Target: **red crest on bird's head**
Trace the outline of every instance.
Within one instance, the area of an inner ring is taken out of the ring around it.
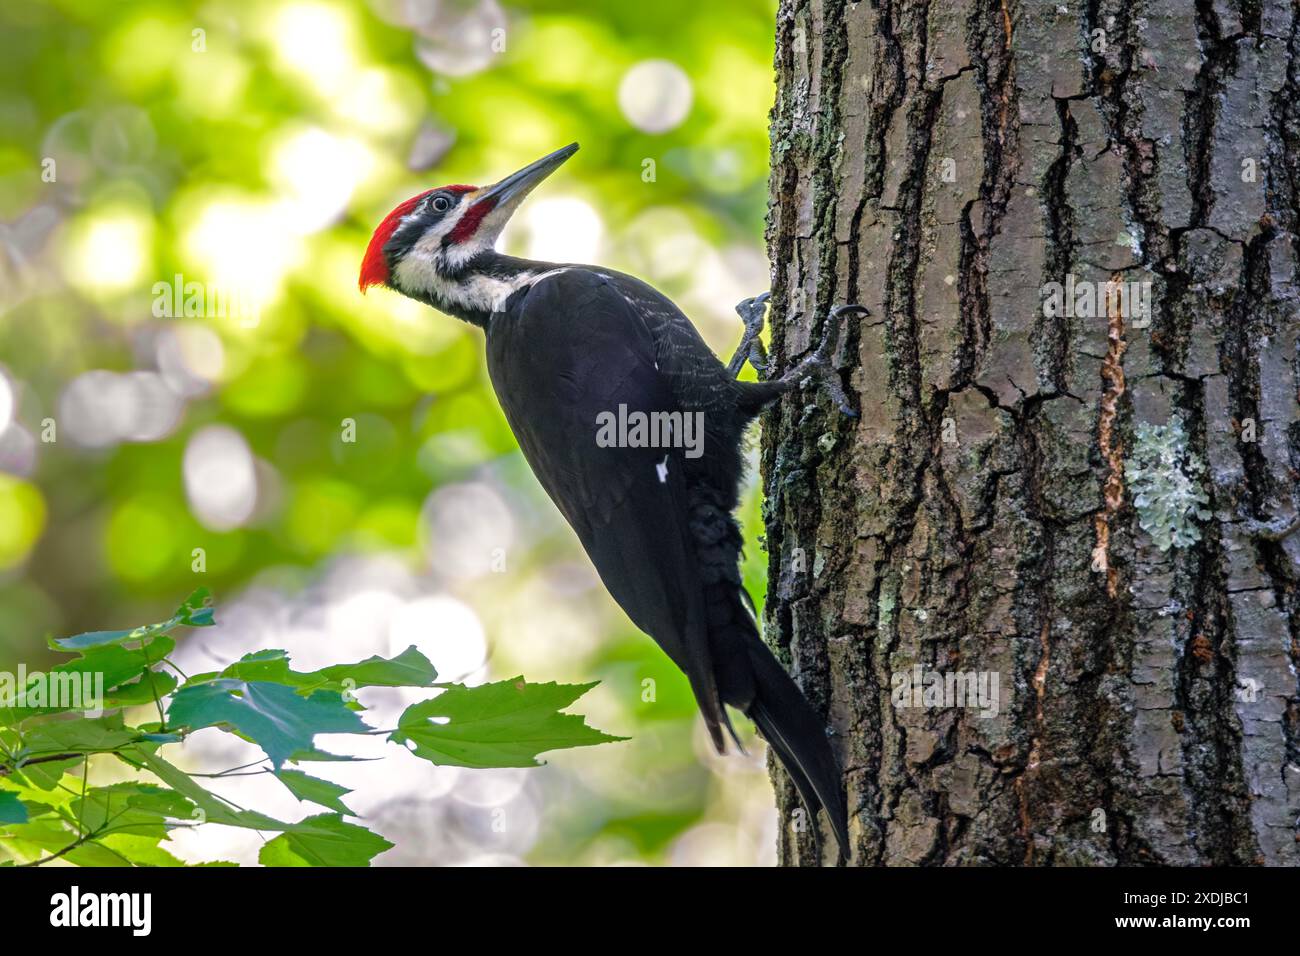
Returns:
[[[386,285],[421,301],[428,301],[436,286],[440,297],[450,302],[480,298],[482,290],[466,272],[467,264],[490,253],[509,219],[529,192],[578,150],[576,142],[547,155],[490,186],[451,185],[428,190],[401,203],[386,216],[373,233],[362,262],[358,285],[362,292],[372,285]]]
[[[364,255],[359,280],[359,288],[364,293],[370,286],[386,284],[390,278],[389,267],[382,249],[401,223],[402,219],[410,214],[424,198],[435,192],[442,191],[456,193],[474,192],[478,187],[470,185],[449,185],[440,188],[427,190],[400,203],[383,219],[372,235]]]

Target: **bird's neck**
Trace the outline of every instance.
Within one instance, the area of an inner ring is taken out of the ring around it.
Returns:
[[[539,276],[556,268],[556,264],[508,256],[492,249],[478,253],[457,266],[439,263],[421,269],[419,263],[404,276],[403,291],[438,310],[485,329],[493,313],[503,310],[510,296],[526,287]]]

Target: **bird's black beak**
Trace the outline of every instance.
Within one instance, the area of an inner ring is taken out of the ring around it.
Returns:
[[[522,201],[539,183],[557,169],[580,148],[577,143],[572,143],[528,165],[491,186],[483,188],[474,199],[474,204],[487,203],[489,211],[484,218],[492,220],[498,229],[502,227]]]

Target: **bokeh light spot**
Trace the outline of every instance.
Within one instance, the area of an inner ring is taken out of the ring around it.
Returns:
[[[257,500],[257,486],[254,462],[250,448],[241,434],[232,428],[213,424],[198,431],[190,439],[184,452],[183,469],[186,492],[195,516],[208,528],[219,531],[230,530],[243,524],[252,516]]]
[[[176,538],[183,516],[169,499],[152,496],[132,498],[115,509],[109,521],[105,537],[105,545],[110,566],[120,579],[133,583],[147,582],[162,573],[174,559]]]
[[[326,95],[346,90],[355,62],[353,43],[353,25],[345,12],[331,5],[316,3],[291,3],[278,9],[270,21],[268,34],[272,41],[276,55],[283,67],[311,84],[318,93]]]
[[[0,371],[0,433],[4,432],[12,422],[15,404],[14,393],[11,383],[3,371]]]
[[[71,224],[67,239],[65,275],[72,284],[90,295],[115,293],[127,290],[141,280],[152,258],[152,221],[135,210],[118,209],[92,214]]]
[[[625,73],[619,85],[618,100],[621,111],[631,124],[646,133],[660,134],[677,128],[690,113],[693,99],[692,83],[684,70],[676,64],[663,59],[652,59],[637,63]]]
[[[537,198],[521,210],[522,215],[507,228],[523,232],[527,257],[543,261],[564,262],[593,262],[597,259],[604,228],[600,215],[589,203],[575,197]]]
[[[46,508],[44,498],[36,487],[17,478],[0,473],[0,569],[7,569],[16,565],[26,557],[42,533],[46,518]]]

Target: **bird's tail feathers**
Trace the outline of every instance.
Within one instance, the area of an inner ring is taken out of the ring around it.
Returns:
[[[814,835],[816,810],[824,808],[842,856],[849,852],[847,809],[840,770],[826,736],[825,726],[795,683],[766,646],[758,642],[750,653],[756,684],[755,696],[747,712],[776,753],[813,818]]]
[[[724,729],[741,753],[745,751],[731,721],[719,692],[714,674],[711,670],[703,679],[708,680],[708,686],[699,686],[703,681],[699,680],[688,670],[687,676],[712,742],[715,752],[721,755],[726,753],[726,740],[723,735]]]
[[[692,503],[692,528],[696,541],[699,575],[705,587],[703,606],[707,638],[697,660],[688,662],[686,669],[716,748],[721,751],[723,725],[740,746],[722,705],[729,704],[745,712],[756,724],[793,780],[812,818],[812,831],[816,834],[816,812],[824,807],[842,855],[848,852],[847,808],[840,771],[826,736],[825,724],[761,638],[753,604],[743,586],[738,566],[742,545],[740,530],[726,503],[698,488]],[[695,687],[697,682],[710,684],[705,688]]]

